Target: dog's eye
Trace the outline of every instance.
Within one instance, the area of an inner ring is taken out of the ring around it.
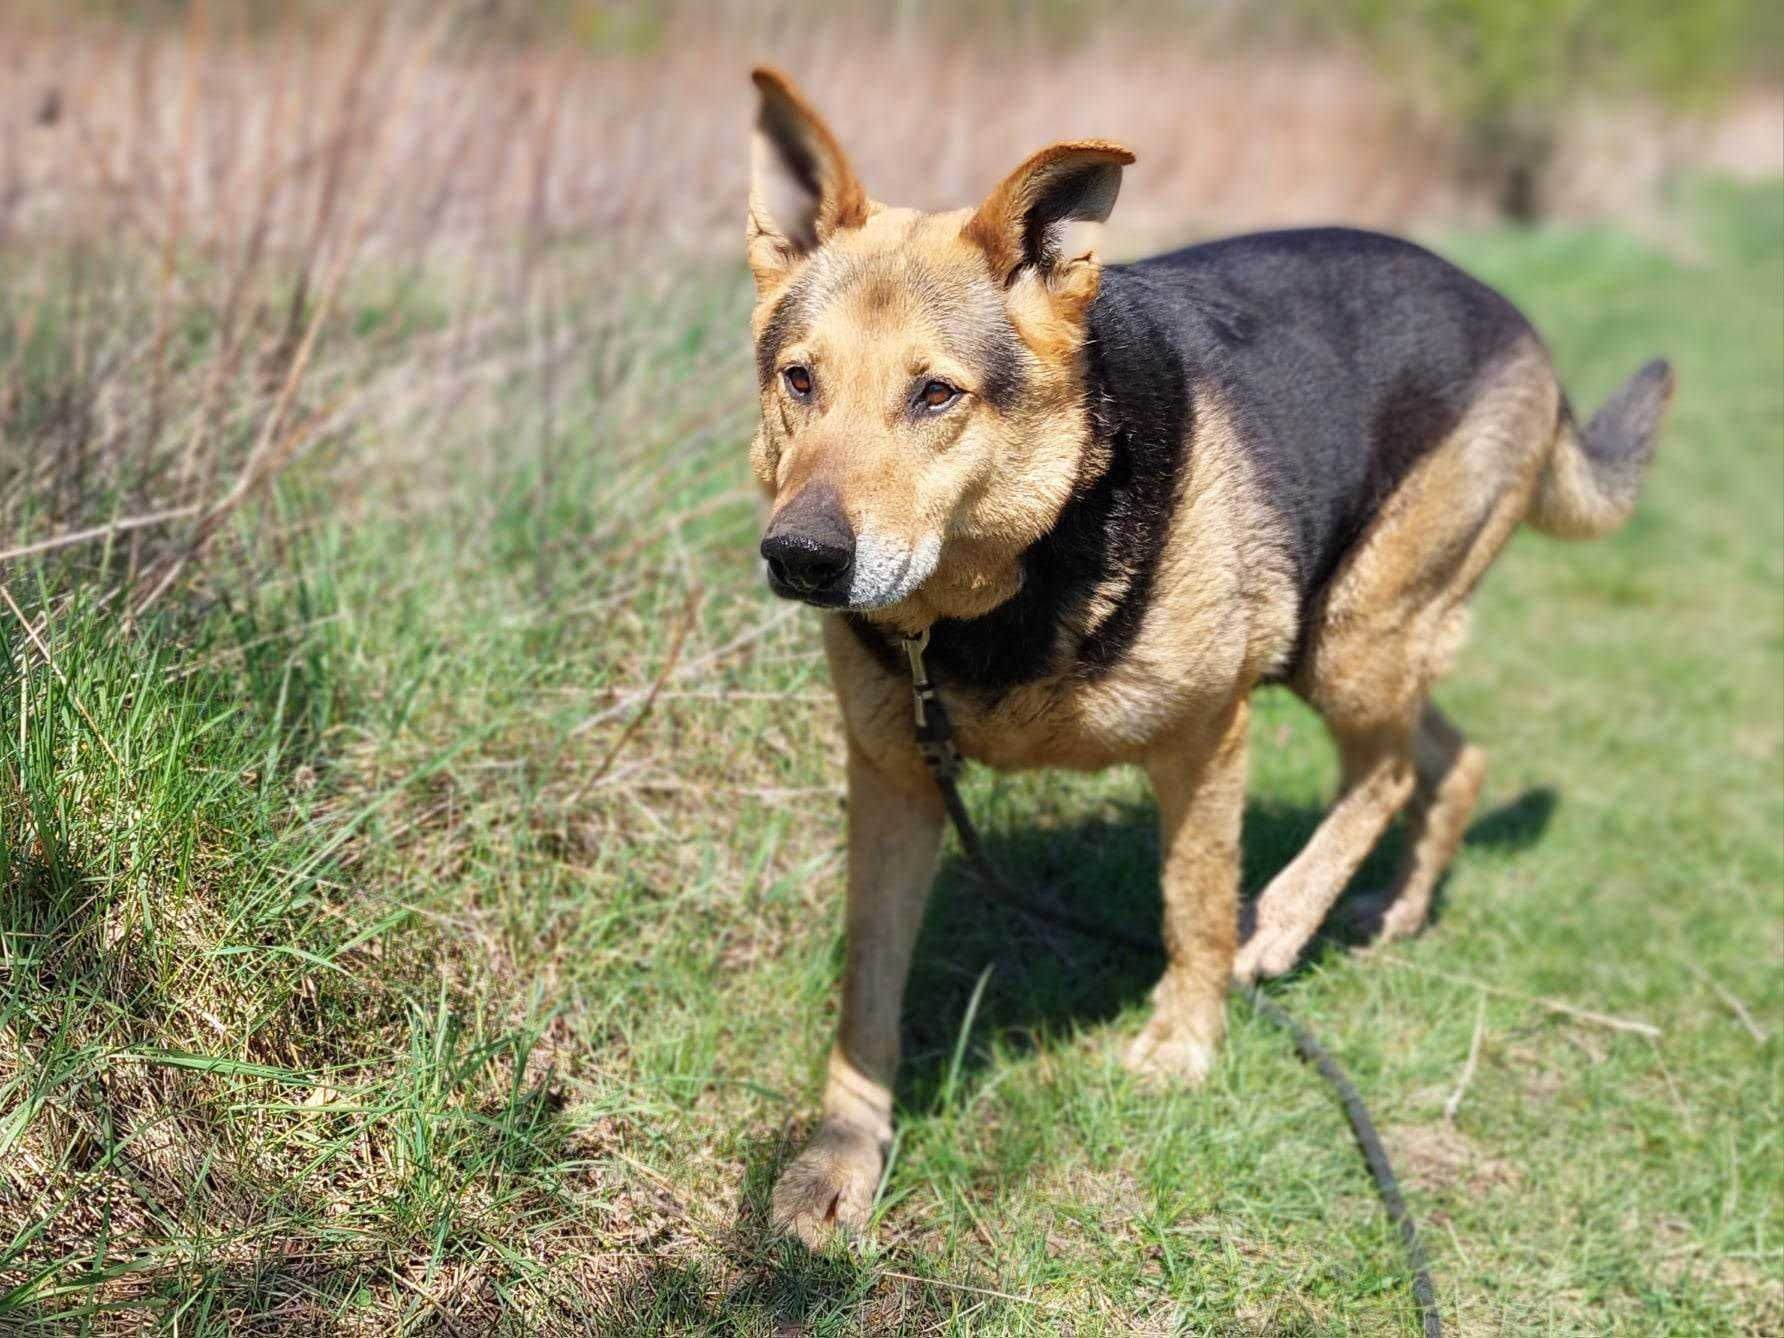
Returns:
[[[939,380],[930,380],[923,387],[919,394],[919,401],[926,408],[933,411],[938,411],[952,404],[961,394],[958,388]]]
[[[793,365],[785,369],[782,374],[789,392],[797,399],[802,401],[808,399],[813,389],[813,379],[808,368],[798,365]]]

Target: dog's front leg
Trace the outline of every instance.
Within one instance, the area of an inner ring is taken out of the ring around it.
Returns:
[[[848,874],[847,947],[841,1024],[830,1058],[820,1126],[805,1149],[783,1172],[772,1195],[774,1224],[814,1246],[836,1227],[854,1228],[866,1224],[891,1138],[892,1086],[899,1056],[899,1022],[906,977],[933,872],[945,812],[937,789],[920,770],[896,777],[873,765],[851,741],[848,762]]]
[[[1126,1062],[1135,1071],[1195,1082],[1207,1076],[1225,1033],[1225,995],[1236,947],[1240,841],[1246,774],[1248,701],[1239,697],[1216,722],[1178,734],[1148,760],[1147,769],[1158,799],[1162,857],[1163,934],[1168,964],[1154,992],[1154,1014],[1127,1051]]]

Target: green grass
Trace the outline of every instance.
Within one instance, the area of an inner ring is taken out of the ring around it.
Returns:
[[[51,651],[53,668],[0,609],[9,676],[0,680],[0,1325],[105,1330],[775,1331],[1412,1332],[1402,1258],[1331,1097],[1270,1027],[1237,1006],[1225,1057],[1202,1090],[1158,1093],[1118,1066],[1159,965],[1035,927],[983,901],[949,854],[912,975],[899,1141],[871,1241],[815,1259],[765,1233],[766,1191],[810,1122],[832,1026],[841,949],[840,760],[813,616],[774,604],[748,562],[757,518],[742,455],[751,413],[742,270],[723,269],[660,294],[544,409],[524,371],[495,387],[495,409],[448,416],[414,437],[376,419],[293,470],[182,593],[142,626],[120,628],[103,563],[0,571]],[[1520,536],[1481,592],[1473,640],[1441,700],[1491,755],[1488,790],[1428,935],[1370,963],[1329,942],[1274,994],[1343,1058],[1384,1126],[1430,1248],[1445,1313],[1459,1331],[1776,1332],[1784,1323],[1784,1158],[1778,1122],[1784,1006],[1784,221],[1778,189],[1697,188],[1682,204],[1703,256],[1680,261],[1615,232],[1555,228],[1435,239],[1532,314],[1583,408],[1655,352],[1674,357],[1682,391],[1642,510],[1616,539],[1580,547]],[[1156,843],[1142,782],[1111,776],[972,777],[967,791],[998,861],[1138,927],[1154,916]],[[1335,770],[1316,720],[1283,693],[1260,698],[1244,870],[1255,891],[1312,830]],[[384,303],[345,318],[386,353],[432,322]],[[1544,996],[1663,1027],[1658,1043],[1547,1011],[1515,996]],[[1443,1117],[1481,1018],[1480,1059],[1452,1124]],[[1770,1037],[1758,1045],[1725,1001],[1739,998]],[[642,698],[680,645],[676,669],[647,713]]]

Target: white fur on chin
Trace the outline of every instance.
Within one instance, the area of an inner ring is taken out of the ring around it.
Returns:
[[[862,610],[889,607],[907,598],[933,574],[939,562],[941,545],[939,537],[926,534],[913,549],[899,540],[868,532],[857,534],[853,571],[848,594],[848,608]]]

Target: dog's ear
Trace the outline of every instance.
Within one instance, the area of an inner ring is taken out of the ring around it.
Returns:
[[[1094,265],[1093,255],[1100,224],[1110,215],[1119,191],[1123,167],[1135,161],[1132,151],[1106,140],[1062,142],[1037,152],[1009,175],[987,198],[964,228],[964,235],[984,250],[994,275],[1007,286],[1028,270],[1052,283],[1080,264]]]
[[[867,218],[868,198],[831,132],[786,77],[767,67],[754,69],[752,77],[761,97],[752,142],[748,255],[760,289],[766,289],[803,256],[821,245],[840,229],[860,226]]]

